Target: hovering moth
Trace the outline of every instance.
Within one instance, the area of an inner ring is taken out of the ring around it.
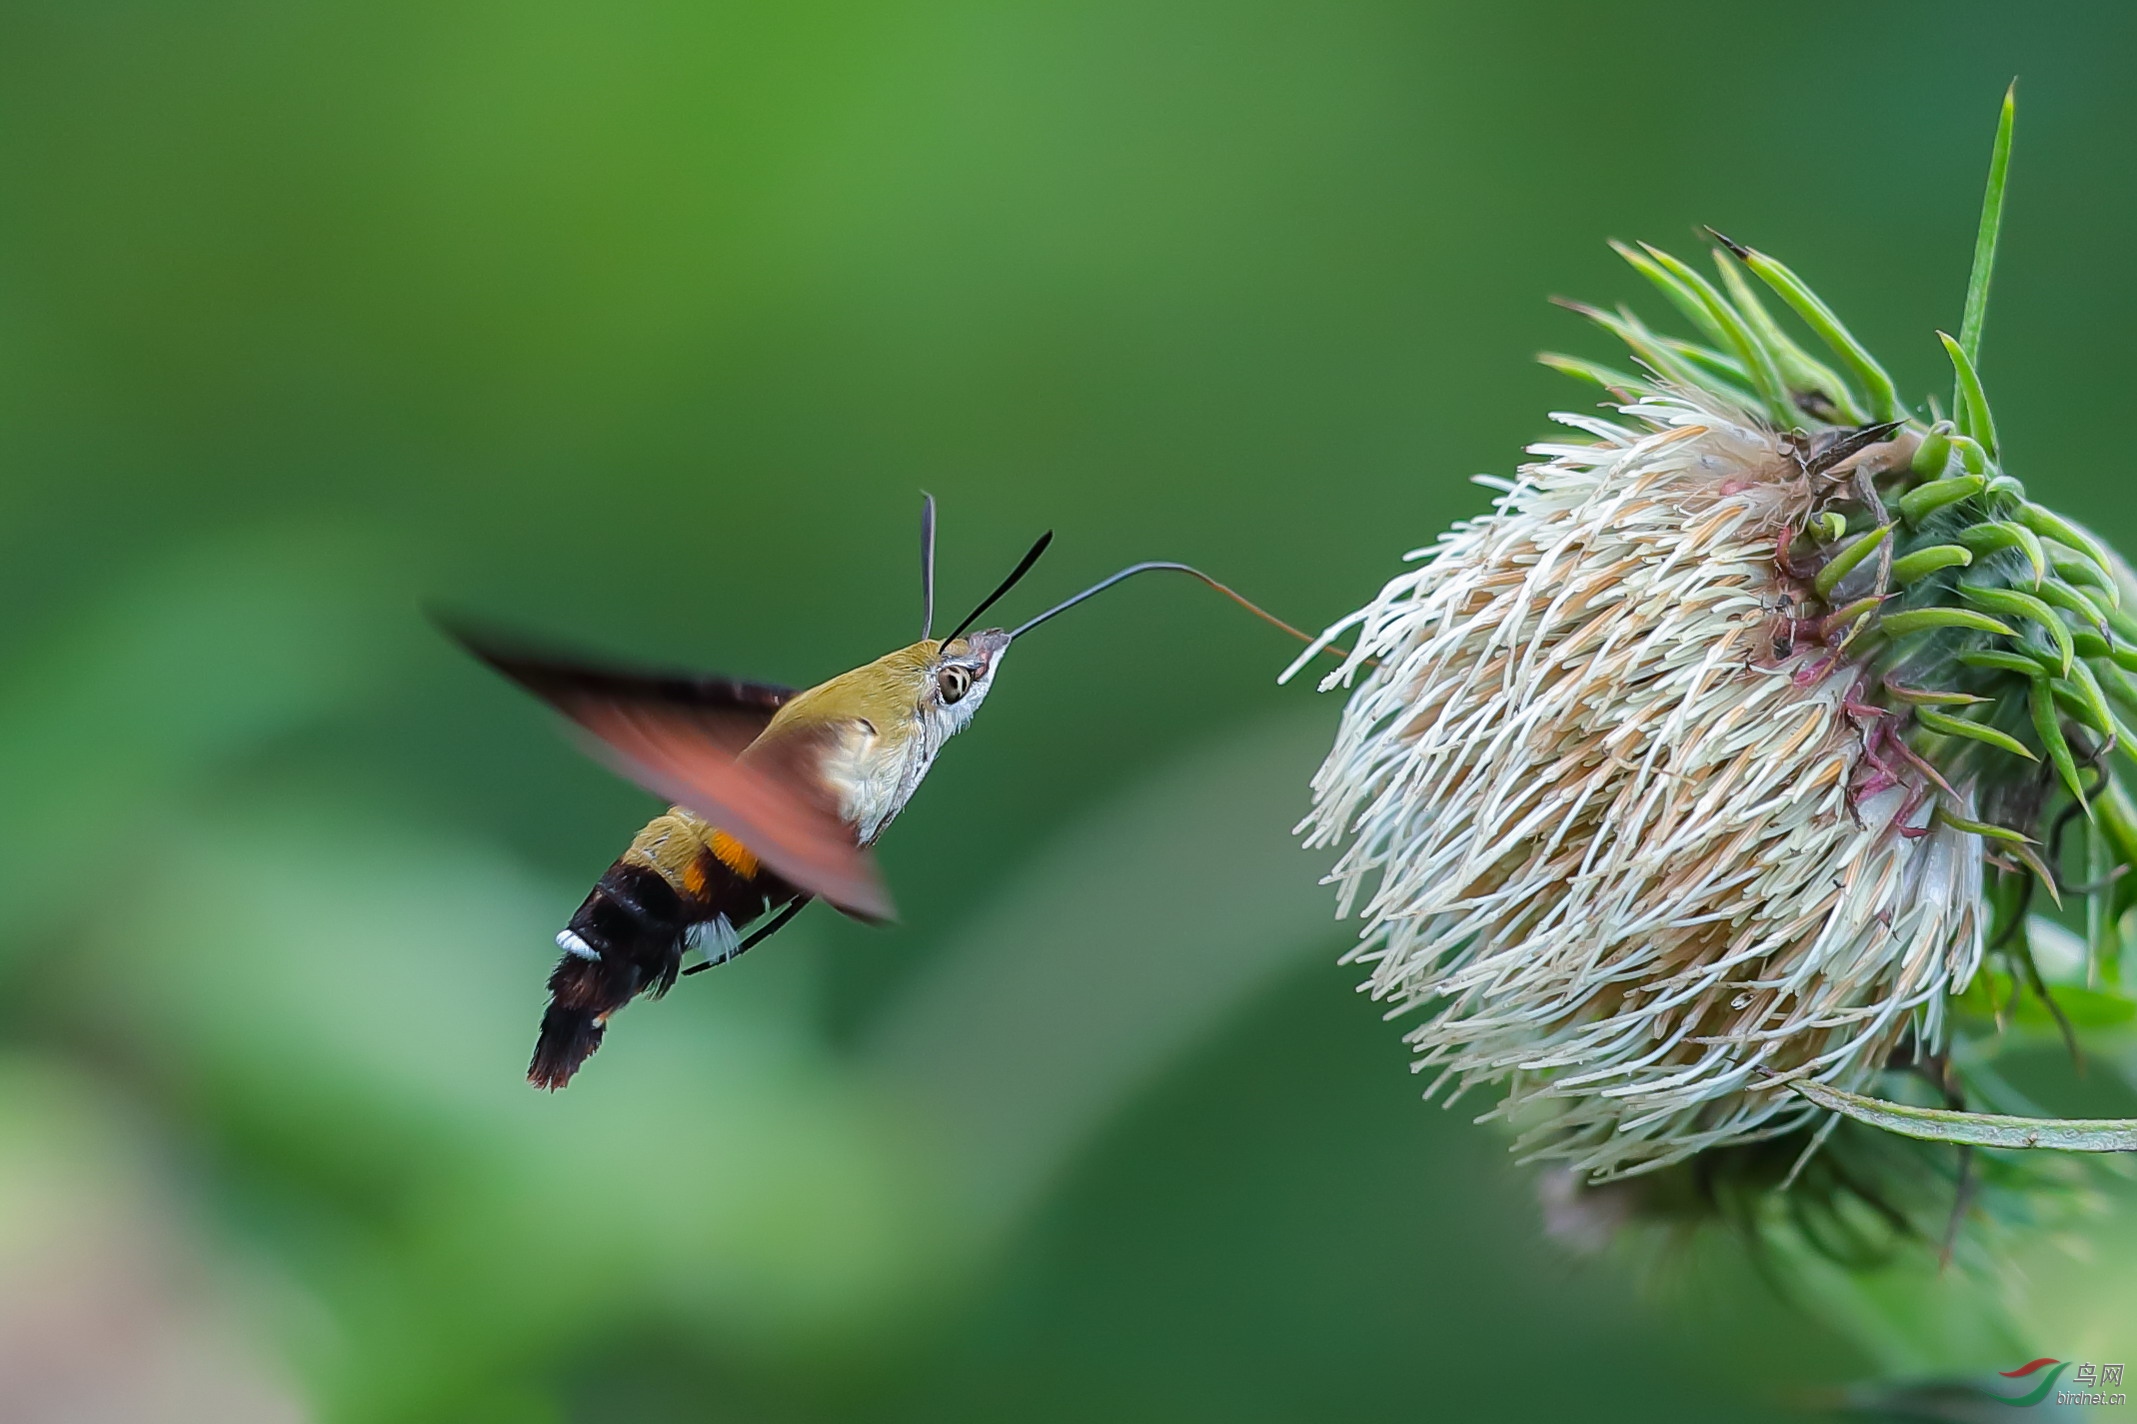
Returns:
[[[611,1016],[639,995],[661,997],[684,975],[727,963],[780,929],[813,899],[870,923],[893,919],[893,903],[869,850],[915,794],[947,740],[968,725],[987,697],[1009,647],[1041,624],[1124,579],[1149,571],[1186,572],[1298,637],[1305,636],[1188,565],[1162,561],[1133,564],[1009,630],[972,626],[1029,572],[1053,538],[1043,534],[1002,582],[946,638],[933,638],[935,507],[930,496],[922,515],[923,624],[919,641],[804,690],[719,676],[652,672],[559,657],[457,625],[446,628],[470,652],[571,720],[587,750],[615,771],[669,801],[604,873],[555,940],[560,951],[527,1077],[538,1088],[561,1089],[600,1045]],[[684,970],[692,949],[703,958]]]

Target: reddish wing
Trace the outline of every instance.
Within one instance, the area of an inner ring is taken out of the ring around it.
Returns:
[[[447,630],[470,651],[589,732],[588,751],[624,776],[701,816],[733,837],[787,882],[863,919],[890,919],[893,905],[871,858],[861,850],[813,771],[831,733],[799,733],[777,756],[747,763],[738,759],[792,694],[789,689],[722,678],[650,673],[590,665],[510,648],[497,639],[451,627]]]
[[[778,759],[740,761],[733,752],[706,738],[689,716],[652,704],[611,703],[567,712],[598,740],[589,750],[620,773],[725,830],[786,881],[859,918],[878,922],[894,917],[892,902],[871,857],[856,844],[853,833],[810,772],[834,734],[828,729],[796,734]]]
[[[441,627],[473,655],[577,721],[574,707],[585,704],[619,702],[659,705],[696,718],[709,739],[738,751],[762,732],[780,706],[794,695],[794,689],[710,675],[630,669],[534,649],[504,637],[440,619]]]

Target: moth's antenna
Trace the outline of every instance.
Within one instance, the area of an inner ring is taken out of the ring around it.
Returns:
[[[920,640],[924,642],[930,638],[935,604],[936,503],[932,494],[925,493],[921,523],[921,564],[924,609],[923,626]]]
[[[1174,571],[1189,575],[1222,594],[1259,618],[1303,642],[1311,643],[1316,640],[1310,635],[1271,614],[1231,588],[1189,565],[1168,561],[1149,561],[1130,566],[1096,583],[1029,620],[1010,633],[1012,641],[1074,606],[1135,575],[1153,571]],[[1325,650],[1340,657],[1348,657],[1346,649],[1328,645]],[[1378,661],[1367,660],[1376,666]]]
[[[973,625],[983,613],[1008,592],[1022,579],[1045,551],[1053,538],[1053,531],[1049,530],[1040,537],[1001,584],[980,603],[944,641],[953,641]]]

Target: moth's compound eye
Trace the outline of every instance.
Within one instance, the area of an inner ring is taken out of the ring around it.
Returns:
[[[970,689],[973,679],[973,672],[965,666],[952,664],[943,668],[938,672],[938,689],[941,701],[946,705],[955,703],[962,699]]]

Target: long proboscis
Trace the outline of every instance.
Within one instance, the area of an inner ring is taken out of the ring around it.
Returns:
[[[1045,611],[1011,631],[1009,636],[1012,642],[1047,621],[1127,579],[1146,572],[1161,571],[1179,572],[1193,577],[1231,600],[1265,622],[1308,644],[1317,642],[1313,636],[1268,612],[1232,588],[1190,565],[1172,561],[1146,561],[1128,567],[1096,583]],[[1348,650],[1327,643],[1322,650],[1339,657],[1349,657]]]

